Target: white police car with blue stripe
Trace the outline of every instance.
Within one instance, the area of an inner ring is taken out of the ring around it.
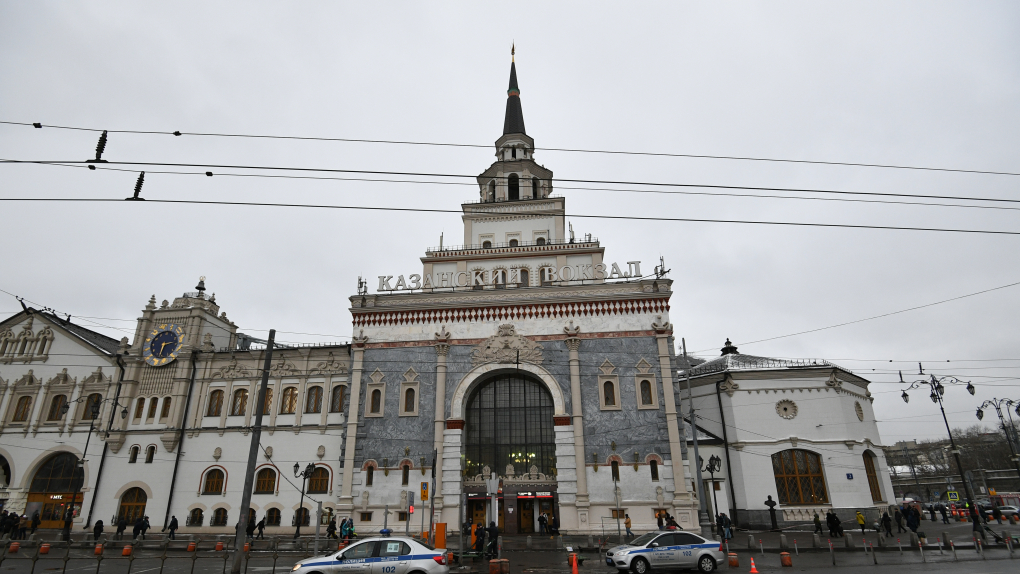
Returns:
[[[293,566],[292,571],[306,574],[449,574],[445,550],[438,550],[411,538],[399,537],[376,537],[358,541],[339,551],[329,555],[313,557],[300,561]]]
[[[631,570],[636,574],[645,574],[651,570],[697,569],[702,572],[711,572],[724,563],[725,553],[720,550],[720,543],[707,540],[700,536],[688,532],[674,531],[665,532],[657,531],[642,535],[629,543],[608,549],[605,556],[607,566],[623,571]]]

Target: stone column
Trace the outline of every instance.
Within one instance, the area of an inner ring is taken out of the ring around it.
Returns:
[[[436,452],[436,483],[433,487],[432,497],[433,495],[436,510],[442,511],[443,506],[442,483],[443,479],[442,472],[444,456],[444,435],[446,428],[445,398],[447,367],[447,361],[450,333],[446,331],[445,327],[441,327],[441,332],[435,334],[437,342],[435,346],[437,357],[435,392],[434,429],[434,448]]]
[[[3,385],[3,395],[1,400],[0,398],[0,430],[2,430],[6,424],[8,418],[7,413],[13,394],[13,383],[0,381]]]
[[[40,386],[36,396],[35,402],[32,414],[25,428],[26,434],[30,428],[33,433],[37,432],[42,418],[45,414],[48,405],[44,404],[48,394],[48,389],[49,383],[40,377]],[[29,373],[31,376],[32,372],[30,369]]]
[[[361,329],[360,335],[352,338],[352,366],[350,380],[350,386],[351,390],[349,404],[345,444],[342,488],[338,503],[338,508],[341,513],[353,513],[354,506],[352,492],[356,442],[360,405],[360,391],[365,347],[368,340]]]
[[[651,325],[656,334],[664,401],[671,462],[674,485],[674,508],[689,506],[693,503],[693,498],[688,486],[688,478],[684,471],[684,465],[674,391],[672,384],[673,380],[669,350],[669,339],[673,331],[671,323],[660,323],[661,316]]]
[[[580,514],[587,511],[589,505],[584,448],[583,412],[582,403],[579,357],[578,353],[581,341],[578,336],[580,329],[572,323],[563,329],[567,335],[566,344],[569,350],[569,364],[571,391],[572,420],[574,435],[574,445],[577,480],[576,506],[578,510],[578,524],[587,523],[587,519],[582,522]]]
[[[80,397],[84,386],[84,382],[79,382],[76,378],[72,385],[72,389],[68,397],[68,402],[69,408],[67,413],[63,422],[63,432],[69,432],[73,430],[75,422],[76,413],[81,412],[84,419],[84,405],[79,405],[74,402]]]

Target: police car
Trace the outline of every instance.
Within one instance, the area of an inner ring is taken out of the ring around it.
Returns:
[[[376,537],[359,541],[333,554],[309,558],[298,562],[293,566],[292,571],[306,574],[449,574],[445,550],[434,549],[418,540],[402,537]]]
[[[607,566],[623,571],[630,569],[636,574],[646,574],[649,570],[686,569],[696,568],[702,572],[711,572],[718,566],[722,566],[726,554],[720,550],[720,543],[707,540],[697,535],[688,532],[676,531],[664,532],[658,531],[645,534],[625,544],[608,549],[605,556]]]

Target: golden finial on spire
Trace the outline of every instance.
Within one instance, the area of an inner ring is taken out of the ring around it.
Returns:
[[[511,56],[512,54],[512,62],[514,62],[515,48],[515,43],[512,43]]]

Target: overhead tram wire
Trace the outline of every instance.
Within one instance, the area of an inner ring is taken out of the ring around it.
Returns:
[[[1020,231],[892,226],[853,224],[834,224],[830,223],[716,219],[612,215],[582,214],[565,214],[565,217],[618,220],[675,222],[682,223],[711,223],[780,226],[834,228],[869,230],[884,230],[978,234],[1013,236],[1020,236]],[[368,206],[353,206],[322,204],[267,203],[236,201],[184,200],[152,199],[146,198],[146,204],[160,203],[169,204],[302,208],[422,213],[435,213],[462,214],[461,210],[426,208]],[[3,202],[42,202],[57,203],[64,202],[95,203],[124,202],[124,199],[104,198],[24,198],[0,198]],[[489,215],[498,215],[502,212],[492,211]],[[511,214],[517,212],[505,212]]]
[[[832,202],[867,203],[890,205],[907,205],[995,210],[1016,210],[1020,211],[1020,207],[917,202],[873,199],[855,199],[822,197],[726,193],[698,191],[650,190],[627,188],[557,186],[556,190],[621,192],[655,194],[770,199],[779,199]],[[220,177],[233,177],[330,181],[440,185],[450,185],[475,187],[477,183],[463,182],[414,180],[318,176],[303,176],[272,174],[251,174],[224,172],[219,172],[214,175]],[[90,169],[130,173],[135,174],[138,170],[109,167],[103,167],[92,164],[88,166],[59,163],[47,163],[41,165],[57,167],[68,167],[78,169]],[[148,170],[149,174],[208,176],[210,172]]]
[[[949,168],[856,162],[848,162],[757,157],[663,152],[652,152],[553,147],[534,147],[535,150],[576,153],[621,155],[678,158],[762,162],[889,169],[974,174],[1017,176],[1020,172]],[[67,130],[132,134],[236,138],[267,139],[353,143],[363,143],[487,149],[494,146],[487,144],[474,144],[439,142],[428,142],[401,140],[383,140],[360,138],[347,138],[304,136],[289,136],[258,134],[243,134],[146,130],[106,130],[95,128],[50,125],[33,122],[0,121],[0,124],[14,125]]]
[[[758,186],[750,186],[664,182],[647,182],[553,178],[554,182],[657,187],[667,187],[721,189],[829,194],[859,196],[896,197],[1003,203],[1020,203],[1020,199],[892,193],[882,192],[870,192]],[[479,175],[420,172],[406,172],[375,170],[362,170],[331,168],[311,168],[278,166],[183,163],[104,161],[104,165],[150,166],[165,167],[248,170],[259,171],[280,171],[310,173],[341,173],[414,177],[476,179]],[[94,166],[93,162],[73,160],[22,160],[0,159],[0,164],[73,165],[87,165]]]

